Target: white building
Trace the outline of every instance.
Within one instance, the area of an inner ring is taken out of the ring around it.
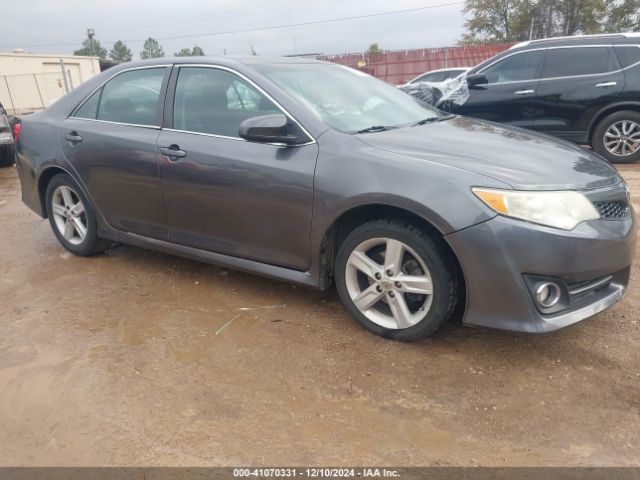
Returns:
[[[13,53],[0,53],[0,101],[9,112],[20,114],[40,110],[47,107],[75,87],[100,73],[99,57],[33,54],[17,51]]]

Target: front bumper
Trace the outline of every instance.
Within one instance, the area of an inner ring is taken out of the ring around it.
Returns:
[[[635,214],[631,208],[628,218],[613,220],[597,220],[583,223],[571,231],[564,231],[499,216],[493,219],[447,236],[449,242],[458,257],[464,273],[467,289],[467,306],[463,320],[465,324],[534,333],[550,332],[578,322],[611,306],[622,298],[629,280],[630,267],[634,252],[636,235]],[[525,280],[525,274],[556,279],[568,289],[573,285],[580,285],[610,276],[609,281],[599,288],[571,299],[562,311],[546,314],[537,306]]]

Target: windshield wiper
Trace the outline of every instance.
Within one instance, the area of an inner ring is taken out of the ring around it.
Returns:
[[[450,119],[455,117],[457,115],[450,114],[446,114],[448,115],[444,115],[436,117],[432,117],[426,118],[415,123],[414,126],[420,125],[424,125],[428,123],[432,123]]]
[[[378,125],[374,125],[376,126],[372,126],[353,132],[356,134],[375,132],[379,132],[388,130],[393,129],[399,127],[392,126]]]

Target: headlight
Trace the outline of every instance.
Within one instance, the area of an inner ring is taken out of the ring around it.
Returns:
[[[473,193],[493,210],[502,215],[560,229],[571,230],[583,221],[599,219],[599,214],[592,203],[581,193],[574,191],[521,191],[478,188],[472,188]]]

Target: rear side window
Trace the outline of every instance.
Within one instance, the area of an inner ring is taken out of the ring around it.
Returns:
[[[575,76],[604,73],[613,71],[619,68],[616,60],[610,48],[606,47],[584,47],[580,48],[560,48],[547,50],[543,74],[543,78]]]
[[[542,55],[540,51],[532,51],[516,54],[508,57],[488,67],[481,72],[486,76],[489,82],[493,84],[506,82],[531,80],[539,78]]]
[[[93,94],[74,114],[75,117],[101,120],[139,125],[159,126],[157,113],[160,101],[160,95],[166,67],[154,68],[129,71],[118,75]]]
[[[281,113],[277,106],[254,87],[233,73],[221,69],[197,67],[181,67],[176,86],[173,117],[173,128],[185,131],[212,134],[231,137],[238,137],[240,122],[252,117],[274,113]]]
[[[615,51],[619,60],[621,67],[625,68],[640,62],[640,47],[633,45],[635,46],[616,46]]]

